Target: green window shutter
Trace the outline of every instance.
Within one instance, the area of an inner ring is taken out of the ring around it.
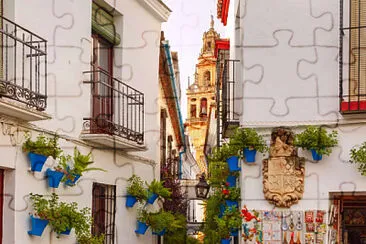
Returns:
[[[107,12],[94,3],[93,2],[92,9],[92,29],[93,31],[101,36],[108,41],[115,45],[119,45],[121,40],[120,36],[116,31],[115,26],[113,20],[113,16],[111,15]]]

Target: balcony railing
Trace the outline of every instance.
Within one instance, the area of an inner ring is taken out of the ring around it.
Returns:
[[[106,134],[118,136],[128,140],[136,142],[138,144],[143,144],[144,140],[144,94],[113,77],[104,70],[98,69],[100,70],[84,72],[84,74],[89,75],[90,79],[84,82],[91,84],[92,103],[91,110],[91,118],[84,118],[83,129],[87,131],[91,134]]]
[[[29,107],[41,111],[45,110],[47,103],[47,41],[37,35],[22,27],[0,15],[0,96],[9,98],[25,104]]]

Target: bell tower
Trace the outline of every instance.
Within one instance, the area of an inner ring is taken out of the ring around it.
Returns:
[[[187,91],[187,111],[188,111],[186,124],[189,135],[196,152],[195,158],[202,172],[207,173],[207,167],[204,154],[204,151],[209,121],[209,116],[216,113],[215,105],[216,85],[215,87],[216,75],[215,41],[221,37],[215,30],[213,16],[211,15],[210,27],[208,31],[204,32],[202,40],[203,41],[201,51],[198,58],[193,84],[189,84]]]

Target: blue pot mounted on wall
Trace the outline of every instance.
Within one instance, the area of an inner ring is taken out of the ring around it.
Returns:
[[[73,174],[74,179],[73,180],[69,179],[66,180],[65,184],[69,186],[74,186],[77,181],[77,180],[82,176]]]
[[[315,149],[311,149],[311,153],[312,153],[313,160],[318,161],[322,160],[322,155],[317,153]]]
[[[46,161],[48,157],[43,155],[37,154],[30,152],[29,151],[28,155],[30,162],[31,166],[31,170],[34,171],[41,172],[44,164]]]
[[[238,168],[239,161],[239,157],[237,156],[233,156],[229,157],[226,161],[228,163],[229,171],[232,172],[240,171],[241,170],[239,166]]]
[[[29,236],[30,235],[41,236],[44,230],[48,224],[50,222],[47,220],[42,220],[44,219],[35,218],[32,214],[31,218],[31,222],[32,230],[28,231]]]
[[[239,208],[239,205],[237,201],[227,200],[225,200],[227,206],[229,207],[233,207],[236,206],[234,207]]]
[[[46,172],[47,178],[48,176],[48,181],[49,187],[56,188],[58,188],[61,181],[65,173],[57,171],[50,170],[52,169],[47,169]]]
[[[232,175],[228,176],[226,181],[229,185],[229,187],[235,187],[236,185],[236,181],[237,177]]]
[[[130,207],[129,208],[133,207],[136,202],[137,202],[137,198],[133,196],[129,195],[127,195],[126,198],[126,207]]]
[[[230,244],[231,238],[227,239],[221,239],[221,244]]]
[[[65,231],[60,233],[61,234],[66,235],[70,235],[71,231],[71,227],[70,230],[68,227]]]
[[[163,229],[163,230],[159,232],[155,232],[153,231],[152,233],[153,235],[162,236],[166,233],[166,229]]]
[[[251,163],[255,162],[256,150],[251,150],[248,148],[244,148],[244,154],[245,160],[247,163]]]
[[[238,231],[239,233],[238,229],[234,229],[236,230],[232,229],[230,233],[231,236],[237,237],[238,235]]]
[[[148,225],[145,223],[139,221],[137,222],[138,226],[137,224],[137,230],[136,228],[135,233],[144,235],[147,229],[148,229]]]
[[[154,204],[155,200],[158,198],[158,195],[154,193],[150,193],[149,191],[148,196],[150,197],[148,198],[147,203],[152,204]]]

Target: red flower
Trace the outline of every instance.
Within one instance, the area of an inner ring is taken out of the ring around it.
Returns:
[[[223,189],[222,192],[222,194],[227,195],[229,195],[229,190],[225,189]]]
[[[228,187],[230,184],[227,182],[224,184]]]

